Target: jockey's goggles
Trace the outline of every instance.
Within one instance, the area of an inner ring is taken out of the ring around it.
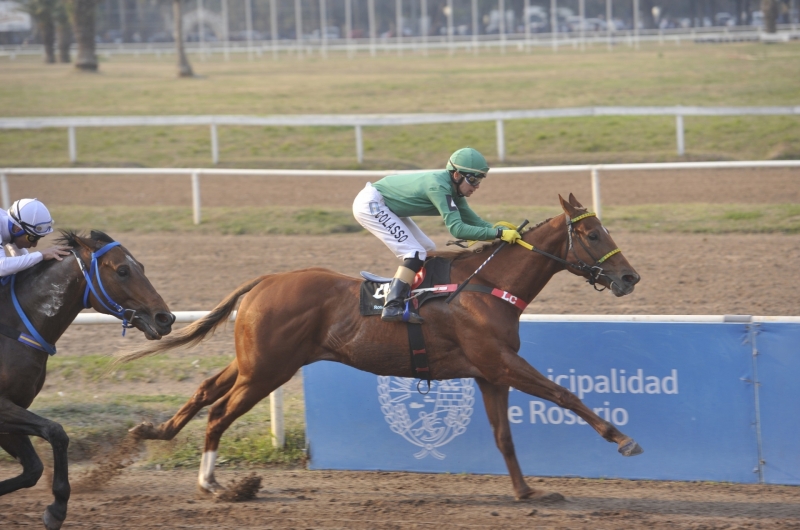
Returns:
[[[460,173],[468,183],[473,186],[478,186],[486,176],[485,174],[481,173],[473,173],[463,172],[459,171],[459,175]]]
[[[47,221],[33,225],[20,220],[12,211],[12,216],[13,222],[22,228],[22,231],[11,234],[14,236],[20,236],[27,233],[27,238],[30,242],[34,243],[46,235],[53,231],[53,220],[51,219]]]

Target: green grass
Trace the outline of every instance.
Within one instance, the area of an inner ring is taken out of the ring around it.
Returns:
[[[366,232],[354,221],[350,210],[313,208],[275,207],[203,208],[203,222],[199,225],[192,224],[192,214],[190,208],[156,207],[101,207],[69,206],[53,208],[53,216],[59,220],[59,226],[66,228],[91,226],[111,233],[130,232],[148,233],[154,231],[207,233],[212,234],[252,234],[317,235]],[[611,229],[620,229],[643,232],[729,233],[800,233],[800,204],[708,204],[688,203],[607,207],[603,211],[604,223]],[[502,220],[517,223],[526,218],[532,223],[560,214],[559,208],[542,207],[492,206],[477,209],[478,214],[488,221],[494,222]],[[439,217],[421,217],[415,219],[423,231],[437,236],[447,231]]]
[[[155,356],[140,362],[116,366],[112,366],[113,358],[107,355],[91,354],[78,356],[54,356],[48,362],[48,379],[58,378],[71,384],[113,382],[152,383],[161,380],[182,382],[199,376],[206,377],[213,375],[229,364],[233,359],[229,356],[213,356],[195,357],[190,360],[184,357]]]
[[[433,55],[429,57],[382,55],[351,60],[335,54],[327,61],[312,56],[301,61],[286,57],[276,62],[269,57],[249,63],[241,56],[226,64],[220,57],[194,64],[200,78],[177,80],[172,61],[149,58],[115,57],[102,63],[100,74],[82,74],[65,65],[45,65],[31,58],[1,64],[0,106],[5,116],[95,115],[243,114],[250,115],[451,112],[614,105],[626,106],[665,105],[738,106],[798,105],[800,94],[800,42],[774,46],[746,43],[714,46],[660,46],[650,43],[637,52],[622,46],[609,53],[601,46],[582,53],[567,48],[556,54],[542,48],[531,53]],[[609,117],[515,121],[506,123],[507,164],[676,160],[673,117]],[[352,127],[219,127],[221,164],[228,166],[344,168],[357,167]],[[131,127],[77,130],[80,165],[171,166],[210,166],[210,136],[207,127]],[[687,117],[686,121],[687,159],[759,159],[800,157],[800,117]],[[467,144],[482,150],[496,166],[495,124],[487,123],[364,128],[365,167],[386,168],[439,167],[443,154]],[[0,166],[67,166],[66,131],[48,129],[26,131],[0,130]]]

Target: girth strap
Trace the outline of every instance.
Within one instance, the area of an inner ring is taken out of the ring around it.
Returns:
[[[412,370],[414,376],[420,379],[420,381],[425,380],[428,386],[428,391],[430,391],[431,381],[431,375],[426,348],[421,325],[417,324],[407,323],[407,327]]]

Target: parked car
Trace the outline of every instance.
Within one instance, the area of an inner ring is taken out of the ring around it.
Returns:
[[[714,20],[715,25],[723,27],[730,27],[735,26],[737,21],[735,16],[729,13],[725,12],[720,12],[715,15]]]

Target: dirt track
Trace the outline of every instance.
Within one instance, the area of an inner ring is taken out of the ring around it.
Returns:
[[[513,501],[508,477],[382,473],[314,472],[303,470],[257,470],[265,479],[257,500],[242,504],[217,503],[195,495],[196,470],[158,471],[130,468],[100,492],[74,494],[65,528],[414,528],[501,528],[512,527],[563,528],[800,528],[800,490],[790,487],[568,479],[546,479],[533,485],[566,495],[567,502],[551,505]],[[621,313],[798,315],[800,295],[800,237],[776,235],[655,235],[614,232],[616,241],[644,279],[631,296],[618,299],[607,293],[596,293],[568,272],[559,274],[527,311],[539,313]],[[209,309],[242,281],[261,274],[320,264],[355,276],[361,268],[389,275],[397,264],[377,240],[363,234],[326,237],[246,236],[207,237],[182,234],[114,234],[147,266],[148,276],[173,310]],[[617,188],[626,194],[625,202],[671,193],[709,203],[720,197],[736,202],[799,202],[794,176],[785,174],[754,188],[746,174],[725,188],[710,183],[686,192],[688,182],[659,190],[637,185],[634,176],[616,182],[609,176],[609,201]],[[51,498],[44,480],[34,489],[0,497],[0,528],[38,527],[42,511]],[[111,352],[142,339],[138,335],[124,340],[108,328],[75,326],[58,343],[60,355],[81,355],[87,342],[96,350]],[[232,341],[228,331],[196,349],[193,353],[232,352]],[[332,202],[346,198],[337,183],[329,181],[328,187],[320,183],[307,189],[319,201],[326,193]],[[218,476],[224,482],[248,471],[221,469]],[[0,464],[0,478],[16,475],[18,467]],[[538,194],[531,194],[529,204],[543,204]],[[563,191],[563,180],[548,191]],[[303,199],[286,195],[282,203]],[[619,458],[610,446],[608,458]],[[62,199],[68,204],[71,196],[65,192]],[[179,385],[190,389],[196,381]],[[350,179],[345,186],[358,186]]]
[[[722,484],[570,479],[532,479],[534,487],[563,493],[567,500],[554,504],[513,500],[509,478],[500,476],[436,475],[376,472],[366,473],[290,470],[259,470],[263,487],[255,500],[236,504],[217,502],[195,491],[195,471],[155,471],[131,470],[99,492],[73,494],[66,528],[102,529],[107,528],[154,529],[158,528],[221,529],[263,528],[334,529],[467,528],[555,528],[588,529],[651,528],[734,529],[741,528],[782,529],[800,528],[800,497],[795,487]],[[38,527],[43,508],[50,502],[50,493],[41,484],[33,490],[0,498],[0,528]],[[223,481],[248,474],[244,471],[221,470],[218,475]],[[1,466],[0,471],[6,476],[10,466]]]

